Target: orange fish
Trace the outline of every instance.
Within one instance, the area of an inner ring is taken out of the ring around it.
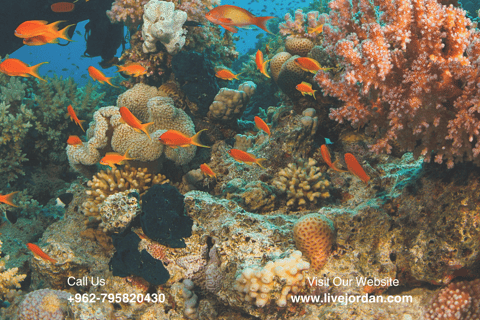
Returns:
[[[271,133],[269,127],[260,117],[256,116],[254,117],[254,121],[256,125],[256,127],[260,130],[262,130],[268,134],[269,137]]]
[[[147,123],[143,124],[132,114],[128,108],[124,107],[120,107],[120,109],[119,110],[123,121],[133,128],[134,128],[134,130],[138,132],[143,131],[148,137],[151,141],[151,138],[147,130],[145,129],[150,125],[154,123],[154,122]]]
[[[202,147],[211,148],[208,146],[202,145],[199,138],[201,132],[208,129],[203,129],[198,132],[193,136],[189,138],[182,133],[178,131],[174,130],[169,130],[164,133],[159,137],[159,141],[164,144],[173,148],[182,147],[187,147],[191,145]]]
[[[206,163],[200,165],[200,168],[202,172],[210,177],[212,177],[216,178],[216,174],[213,171]]]
[[[321,67],[321,65],[315,60],[310,58],[304,57],[299,57],[294,60],[297,65],[303,70],[315,74],[319,70],[328,71],[326,70],[334,69],[332,68],[327,68]]]
[[[239,81],[238,76],[243,73],[233,74],[230,70],[226,69],[221,69],[216,72],[215,76],[223,80],[231,80],[235,79]]]
[[[97,69],[92,66],[91,65],[88,69],[89,74],[94,80],[94,81],[96,80],[102,84],[105,82],[112,86],[113,87],[118,88],[118,87],[111,84],[110,79],[113,77],[106,77],[101,71]]]
[[[313,96],[316,101],[316,99],[315,94],[316,90],[312,90],[312,86],[311,84],[306,82],[302,82],[302,83],[297,85],[296,88],[299,92],[300,91],[303,96],[307,95],[305,94]]]
[[[249,165],[253,163],[255,163],[260,166],[260,167],[266,169],[259,163],[267,159],[263,158],[257,158],[253,155],[244,151],[237,149],[230,149],[228,152],[235,160],[239,162],[243,162]]]
[[[14,33],[16,37],[23,38],[27,38],[43,34],[49,29],[54,28],[60,23],[64,21],[59,21],[48,24],[48,22],[43,20],[30,20],[22,23],[17,27]]]
[[[76,124],[80,126],[83,131],[85,132],[85,130],[83,128],[81,123],[85,121],[86,120],[79,120],[72,106],[70,105],[67,107],[67,111],[69,115],[71,120],[75,122]]]
[[[70,135],[68,139],[67,140],[67,144],[70,145],[75,146],[82,145],[83,143],[81,139],[78,136],[74,135]]]
[[[339,169],[335,166],[335,162],[336,164],[338,160],[333,163],[332,164],[330,153],[327,146],[324,144],[323,144],[320,149],[321,150],[321,154],[324,160],[329,167],[336,171],[341,172],[347,172],[347,171]]]
[[[314,33],[318,34],[323,32],[323,24],[312,28],[310,27],[307,28],[308,33],[310,34]]]
[[[132,63],[134,64],[129,64],[121,66],[117,65],[116,66],[118,69],[117,73],[118,72],[123,72],[130,76],[137,77],[146,74],[147,72],[146,68],[140,64],[136,63]]]
[[[217,24],[234,33],[238,31],[237,27],[243,28],[251,25],[255,25],[260,28],[269,33],[271,33],[266,26],[266,22],[271,19],[276,17],[271,16],[263,17],[257,17],[248,11],[240,7],[231,5],[221,5],[209,11],[205,16],[211,23]]]
[[[100,160],[100,164],[109,166],[113,169],[117,168],[116,167],[115,165],[120,165],[124,163],[124,161],[129,160],[136,160],[133,158],[129,158],[127,154],[129,150],[127,150],[124,155],[114,152],[109,152]]]
[[[349,171],[356,176],[366,183],[368,184],[369,179],[371,178],[366,174],[364,170],[353,154],[349,153],[345,153],[345,162]]]
[[[74,10],[75,6],[73,3],[69,2],[58,2],[51,5],[51,9],[53,12],[60,13],[70,12]]]
[[[263,58],[263,53],[259,50],[257,50],[255,62],[256,62],[257,69],[268,78],[270,78],[270,77],[266,71],[266,64],[271,60],[264,61]]]
[[[49,43],[58,43],[58,38],[61,38],[69,41],[73,41],[68,37],[68,29],[76,24],[72,24],[67,26],[63,29],[59,31],[55,29],[51,30],[47,30],[45,33],[31,37],[23,39],[23,43],[26,45],[32,46],[36,46],[43,45]]]
[[[0,65],[0,72],[4,73],[10,76],[16,76],[27,77],[32,76],[46,82],[46,81],[38,75],[38,68],[42,65],[49,62],[43,62],[33,66],[29,66],[23,62],[17,59],[10,58],[4,60]]]
[[[41,248],[36,245],[31,243],[27,243],[27,246],[29,250],[33,253],[35,257],[38,257],[46,261],[48,261],[52,263],[53,264],[55,264],[57,261],[49,256],[44,252],[43,252]]]
[[[14,207],[18,207],[17,205],[13,204],[12,199],[13,195],[14,195],[19,192],[17,191],[16,191],[6,195],[0,195],[0,203],[8,204],[9,205]]]

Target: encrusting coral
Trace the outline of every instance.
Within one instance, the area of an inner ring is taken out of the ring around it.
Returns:
[[[9,257],[8,255],[0,260],[0,298],[4,300],[6,295],[12,290],[20,288],[20,283],[25,279],[26,275],[21,274],[17,274],[18,272],[18,268],[14,268],[6,269],[5,264]],[[0,240],[0,250],[3,243]]]
[[[247,81],[239,85],[238,90],[223,88],[218,92],[209,108],[207,116],[213,120],[226,122],[238,119],[246,108],[251,96],[255,93],[256,85],[251,81]]]
[[[243,295],[243,299],[248,302],[253,300],[257,307],[263,307],[272,299],[276,299],[276,304],[280,307],[285,307],[287,304],[287,296],[290,292],[295,293],[305,284],[303,271],[308,270],[311,264],[302,260],[302,253],[299,251],[294,251],[289,257],[268,262],[264,267],[245,268],[237,277],[234,285],[234,289]],[[277,282],[284,284],[279,294],[274,295],[273,292]]]
[[[296,247],[306,255],[310,260],[312,269],[316,271],[320,270],[325,264],[331,252],[334,238],[333,222],[326,218],[316,213],[303,216],[295,223],[293,231]]]
[[[126,191],[132,189],[136,189],[139,194],[143,193],[155,184],[159,184],[168,183],[169,181],[164,175],[160,174],[155,175],[149,174],[145,168],[133,168],[127,165],[126,165],[121,169],[109,169],[106,171],[102,170],[99,172],[87,183],[90,188],[86,193],[88,197],[83,206],[83,210],[86,216],[90,216],[100,220],[100,207],[107,197],[116,193]]]
[[[144,7],[143,23],[142,30],[142,35],[144,39],[143,48],[144,53],[157,51],[156,44],[159,40],[165,47],[169,54],[176,54],[181,50],[185,43],[185,38],[186,30],[182,28],[183,25],[187,19],[187,13],[181,10],[175,10],[175,3],[156,0],[150,0]]]
[[[128,227],[130,223],[140,211],[138,199],[138,195],[136,192],[136,188],[122,192],[118,192],[107,197],[100,205],[99,213],[101,217],[102,221],[99,226],[106,234],[111,232],[118,233],[123,231]]]
[[[282,193],[287,193],[287,206],[290,208],[303,208],[310,204],[316,205],[319,199],[324,199],[330,197],[328,190],[330,183],[327,179],[323,178],[319,168],[315,166],[316,162],[313,158],[309,158],[308,161],[299,160],[294,163],[289,163],[287,167],[280,170],[273,180],[272,185],[278,189]]]
[[[17,314],[18,319],[25,320],[64,320],[68,310],[68,300],[72,295],[65,291],[46,289],[41,289],[28,293],[18,307]]]

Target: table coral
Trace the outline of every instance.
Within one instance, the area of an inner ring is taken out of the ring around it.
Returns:
[[[450,284],[445,288],[441,289],[435,296],[424,314],[426,320],[457,319],[467,320],[480,319],[480,279],[476,279],[471,281],[462,281]]]
[[[310,259],[312,268],[316,271],[320,270],[325,264],[331,252],[334,239],[334,233],[333,222],[327,218],[315,213],[304,216],[295,223],[293,231],[296,247],[306,255]]]
[[[415,157],[424,156],[426,162],[433,160],[438,163],[446,162],[448,168],[452,168],[455,162],[470,161],[480,164],[480,138],[478,110],[480,89],[477,84],[480,80],[480,62],[478,58],[480,51],[480,32],[472,24],[461,8],[443,5],[433,0],[373,1],[372,6],[365,6],[362,1],[335,0],[329,3],[331,10],[324,28],[324,47],[329,54],[335,57],[344,70],[338,78],[329,72],[319,71],[315,78],[324,93],[338,98],[343,101],[343,106],[331,110],[330,117],[341,123],[349,122],[356,128],[366,126],[366,133],[376,135],[376,141],[371,147],[371,151],[391,153],[394,143],[403,151],[413,151]]]
[[[303,271],[308,270],[311,264],[302,260],[302,253],[299,251],[295,251],[286,258],[270,261],[263,267],[250,267],[243,270],[237,277],[234,285],[234,289],[243,295],[243,299],[248,302],[253,300],[257,307],[263,307],[274,297],[276,300],[276,304],[280,307],[285,307],[287,303],[287,296],[290,292],[297,293],[304,284],[304,280]],[[272,296],[272,292],[278,280],[278,283],[284,284],[278,296]]]
[[[323,178],[320,170],[321,169],[315,166],[316,162],[313,158],[309,158],[308,161],[301,160],[291,163],[285,168],[281,169],[273,180],[272,185],[278,189],[282,193],[287,193],[287,206],[290,208],[303,208],[310,204],[315,205],[319,199],[324,199],[330,197],[328,190],[330,183],[327,179]]]
[[[147,190],[154,184],[161,184],[170,182],[161,174],[153,175],[149,173],[146,168],[134,168],[126,165],[121,169],[114,169],[102,170],[93,176],[92,180],[88,181],[87,185],[90,189],[86,191],[87,199],[83,205],[83,210],[85,215],[94,217],[97,219],[101,219],[100,209],[103,202],[111,195],[132,189],[136,189],[139,194],[143,194]]]
[[[65,291],[46,289],[41,289],[28,293],[20,305],[19,305],[17,313],[18,319],[25,320],[64,320],[67,313],[68,307],[68,300],[72,295]]]
[[[175,5],[171,2],[155,0],[150,0],[144,7],[143,23],[142,30],[142,35],[144,39],[143,49],[144,53],[157,51],[156,44],[159,40],[165,47],[170,55],[176,54],[181,50],[185,43],[185,38],[186,30],[182,28],[187,18],[187,13],[181,10],[175,10]]]

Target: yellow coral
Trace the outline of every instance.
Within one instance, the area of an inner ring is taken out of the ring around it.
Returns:
[[[271,75],[275,82],[277,82],[279,74],[283,64],[292,56],[290,53],[286,52],[278,52],[272,59],[270,63],[270,65]]]
[[[292,36],[286,38],[285,44],[285,48],[287,52],[293,55],[298,55],[304,57],[308,56],[307,55],[314,46],[314,43],[310,40],[305,38],[291,37]]]
[[[319,168],[315,166],[316,161],[310,157],[307,162],[301,161],[297,161],[297,163],[290,163],[287,168],[281,169],[275,178],[274,177],[273,185],[283,193],[287,192],[287,206],[291,208],[296,206],[301,208],[306,207],[307,203],[316,204],[319,198],[328,198],[330,195],[327,189],[329,188],[330,182],[323,178]]]
[[[4,299],[5,297],[12,289],[21,287],[20,282],[24,280],[26,276],[22,274],[18,275],[18,268],[14,268],[6,269],[5,264],[9,257],[8,255],[0,260],[0,299]],[[0,251],[3,244],[0,240]]]
[[[169,181],[164,175],[160,174],[155,175],[149,174],[145,168],[133,168],[127,165],[125,165],[123,169],[109,169],[106,171],[103,170],[99,172],[87,183],[90,188],[86,193],[88,197],[83,206],[84,215],[92,216],[97,220],[101,220],[99,213],[100,204],[110,195],[132,189],[136,189],[141,194],[143,193],[154,184],[159,184],[168,183]]]
[[[117,106],[120,107],[124,106],[128,108],[141,122],[147,122],[149,116],[148,111],[146,107],[148,100],[159,95],[156,87],[146,85],[146,84],[140,83],[136,84],[130,89],[118,96],[117,101]]]

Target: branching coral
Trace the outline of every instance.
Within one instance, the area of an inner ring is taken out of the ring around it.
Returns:
[[[274,179],[272,184],[282,193],[287,193],[287,206],[290,208],[304,208],[309,204],[315,205],[319,199],[324,199],[330,197],[328,190],[330,183],[327,179],[323,178],[319,168],[315,166],[316,161],[310,157],[307,162],[300,160],[295,163],[288,164],[288,167],[280,170]]]
[[[6,295],[12,290],[20,288],[20,283],[25,279],[26,275],[18,274],[18,268],[14,268],[6,269],[5,264],[9,257],[8,255],[0,260],[0,298],[4,300]],[[3,243],[0,240],[0,250]]]
[[[135,168],[125,165],[123,169],[109,169],[106,171],[102,170],[95,175],[87,184],[90,188],[86,193],[88,197],[86,202],[84,202],[83,209],[85,215],[93,217],[98,220],[100,219],[100,206],[108,196],[120,192],[126,191],[132,189],[136,189],[141,194],[143,193],[154,184],[160,184],[167,183],[170,181],[160,174],[154,175],[148,173],[147,169]]]
[[[453,167],[455,162],[468,161],[480,162],[480,119],[478,112],[480,101],[480,62],[478,58],[480,51],[480,32],[474,28],[462,9],[443,5],[434,0],[407,0],[391,1],[375,0],[368,7],[361,1],[334,0],[330,4],[331,11],[324,29],[324,46],[327,52],[335,57],[344,71],[336,77],[327,72],[319,71],[315,79],[326,94],[336,97],[344,102],[343,106],[332,111],[330,117],[341,123],[350,122],[355,128],[366,126],[366,133],[376,135],[377,140],[371,147],[371,151],[391,153],[393,142],[406,151],[413,151],[415,157],[423,155],[428,163],[433,157],[436,163],[446,163],[449,168]]]
[[[147,0],[115,0],[110,11],[109,9],[106,13],[112,23],[123,22],[131,30],[135,30],[142,23],[143,9],[144,5],[149,1]]]
[[[311,11],[306,14],[304,14],[302,9],[297,9],[295,12],[295,16],[293,20],[290,13],[284,14],[285,22],[279,24],[280,34],[284,36],[289,35],[295,37],[309,37],[313,39],[316,38],[319,32],[308,32],[308,28],[314,29],[318,27],[323,24],[323,18],[319,16],[319,11]]]

